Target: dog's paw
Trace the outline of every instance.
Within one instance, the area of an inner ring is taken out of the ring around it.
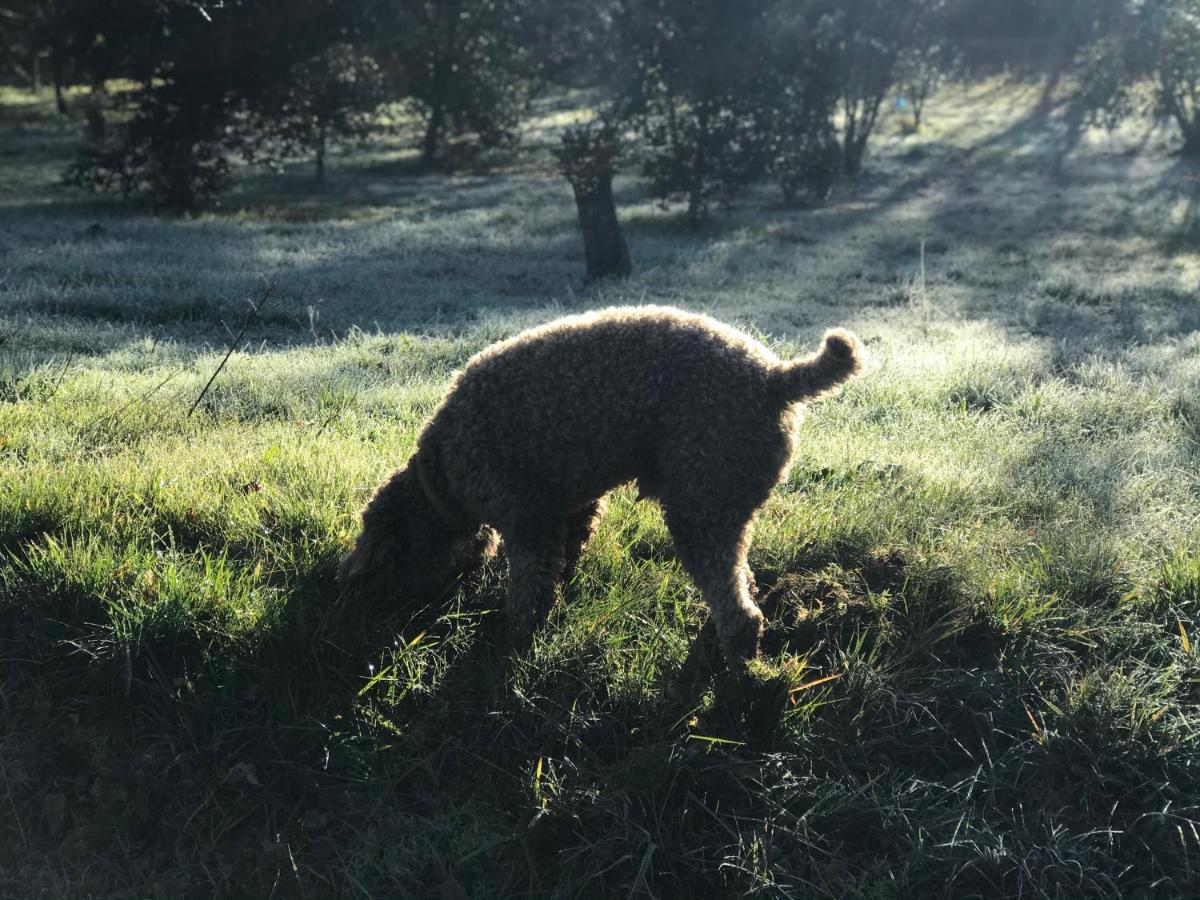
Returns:
[[[745,672],[748,665],[758,657],[760,641],[764,630],[764,618],[760,610],[756,607],[744,610],[734,622],[723,628],[718,626],[723,651],[730,670],[736,672]]]

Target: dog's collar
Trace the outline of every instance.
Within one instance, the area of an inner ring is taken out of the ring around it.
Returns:
[[[453,532],[466,532],[474,529],[475,524],[469,522],[461,515],[456,515],[449,505],[441,498],[430,482],[426,468],[419,452],[413,462],[418,483],[426,499],[443,522]]]

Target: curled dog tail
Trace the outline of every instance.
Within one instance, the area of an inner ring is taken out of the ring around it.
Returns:
[[[774,393],[787,403],[792,403],[810,399],[820,395],[848,380],[860,371],[863,361],[861,347],[856,337],[850,332],[843,329],[833,329],[825,333],[822,345],[818,352],[806,358],[785,363],[774,369],[770,376],[770,385]]]

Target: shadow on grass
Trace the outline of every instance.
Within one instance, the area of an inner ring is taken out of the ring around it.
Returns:
[[[251,632],[192,616],[115,641],[104,629],[104,609],[84,606],[35,621],[6,611],[2,655],[4,716],[0,737],[13,816],[1,826],[0,872],[21,860],[54,878],[60,893],[141,892],[152,880],[173,895],[435,895],[454,886],[499,897],[629,893],[733,897],[766,882],[778,891],[865,892],[878,883],[878,864],[911,866],[903,881],[908,896],[987,890],[1006,895],[1078,884],[1079,869],[1048,856],[1037,864],[994,857],[992,838],[1027,849],[1087,847],[1087,876],[1135,886],[1179,879],[1183,860],[1145,810],[1190,789],[1183,759],[1151,761],[1146,748],[1111,736],[1112,716],[1099,708],[1042,726],[1029,710],[1045,710],[1047,659],[1061,658],[1077,623],[1052,616],[1017,622],[1009,609],[909,548],[849,545],[803,553],[783,572],[760,572],[760,596],[771,622],[763,647],[769,659],[804,660],[805,674],[748,698],[730,687],[710,637],[700,635],[682,665],[664,661],[643,689],[629,691],[621,647],[605,643],[602,628],[566,654],[554,650],[556,621],[531,655],[510,660],[503,651],[502,570],[497,565],[447,603],[408,611],[345,602],[333,584],[333,556],[315,561]],[[1131,837],[1118,845],[1085,837],[1102,813]],[[944,840],[966,819],[977,843]],[[1084,788],[1074,773],[1080,765],[1106,779]],[[10,883],[28,888],[30,875],[10,874]],[[135,864],[107,866],[128,852]]]

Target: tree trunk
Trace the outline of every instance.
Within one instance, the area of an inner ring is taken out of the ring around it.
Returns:
[[[881,93],[874,96],[864,96],[861,100],[861,110],[852,106],[850,101],[846,101],[847,124],[844,139],[844,170],[847,175],[854,176],[861,171],[866,149],[885,94]]]
[[[92,84],[85,108],[85,134],[89,142],[96,144],[102,144],[107,134],[107,125],[104,107],[108,97],[106,88],[103,79],[98,79]]]
[[[553,152],[559,163],[559,169],[572,185],[584,244],[588,281],[611,276],[624,277],[631,272],[631,262],[616,212],[612,183],[621,148],[619,135],[611,124],[591,123],[569,127],[561,136],[562,148]]]
[[[848,98],[844,102],[844,110],[845,124],[842,145],[843,170],[847,175],[854,176],[861,166],[861,156],[856,152],[857,140],[857,116],[852,102]]]
[[[317,144],[316,143],[315,174],[316,179],[319,183],[324,180],[325,172],[325,162],[327,138],[327,128],[323,121],[318,127]]]
[[[440,98],[435,100],[431,108],[422,145],[421,161],[425,165],[430,167],[436,160],[445,118],[445,108]]]
[[[166,207],[173,212],[180,212],[192,209],[196,204],[196,198],[190,178],[190,147],[186,148],[175,140],[166,149],[161,166],[162,171],[159,192]]]
[[[689,225],[694,228],[698,228],[703,222],[707,213],[707,205],[704,199],[702,187],[694,185],[688,195],[688,204],[686,218]]]
[[[54,87],[54,92],[57,111],[62,115],[68,114],[68,109],[63,91],[63,74],[61,61],[55,58],[52,63],[52,72]]]
[[[1180,122],[1181,129],[1184,139],[1184,144],[1181,151],[1182,155],[1193,159],[1200,158],[1200,117],[1189,123]]]
[[[844,172],[851,177],[858,175],[861,170],[865,148],[865,142],[856,137],[851,138],[848,134],[844,147],[843,160]]]
[[[708,166],[705,152],[709,138],[710,109],[706,103],[701,103],[697,112],[697,123],[696,144],[690,176],[691,181],[688,196],[687,220],[692,227],[698,227],[707,215],[707,203],[705,195],[705,186]]]
[[[631,273],[631,263],[626,243],[617,216],[612,190],[612,171],[599,171],[590,177],[574,179],[572,183],[583,238],[588,281],[611,276],[624,277]]]

